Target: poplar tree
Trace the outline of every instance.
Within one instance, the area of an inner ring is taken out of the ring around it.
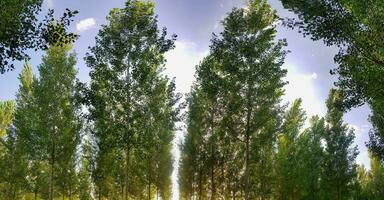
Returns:
[[[299,180],[300,181],[301,176],[299,168],[302,163],[299,162],[299,149],[298,142],[299,138],[300,130],[304,123],[305,119],[305,112],[301,108],[301,99],[296,99],[293,103],[291,107],[285,114],[284,118],[284,122],[281,129],[281,132],[278,137],[278,152],[276,156],[276,165],[277,183],[278,181],[277,189],[278,199],[301,199]]]
[[[170,140],[173,136],[172,123],[174,119],[164,116],[156,116],[158,111],[171,109],[167,99],[169,80],[161,74],[165,64],[164,54],[174,47],[175,35],[168,39],[166,29],[159,30],[157,23],[157,17],[154,12],[154,3],[136,0],[126,2],[124,8],[114,8],[107,17],[109,24],[102,27],[96,39],[96,45],[90,49],[90,53],[86,57],[87,64],[91,69],[91,82],[89,95],[90,115],[94,128],[93,132],[97,142],[96,168],[93,175],[96,183],[99,198],[107,197],[113,193],[118,198],[127,199],[131,197],[142,198],[152,198],[149,191],[153,181],[156,176],[151,172],[155,163],[149,163],[152,151],[158,151],[153,149],[158,142],[156,138],[160,135],[165,138],[162,148],[168,146],[164,151],[169,151]],[[162,103],[163,107],[155,108],[151,104],[157,100]],[[159,97],[155,92],[162,92]],[[162,130],[158,127],[168,127]],[[156,137],[151,139],[151,135]]]
[[[260,138],[269,124],[279,110],[278,105],[283,92],[282,88],[285,83],[282,79],[286,74],[286,70],[280,68],[283,63],[286,52],[281,49],[286,45],[286,40],[280,40],[274,42],[276,32],[275,25],[278,19],[275,11],[273,11],[266,1],[258,0],[254,1],[249,1],[246,9],[234,8],[223,21],[224,30],[219,37],[214,37],[212,41],[211,50],[213,55],[218,59],[222,66],[220,72],[223,77],[229,77],[228,85],[230,94],[240,103],[236,114],[241,122],[239,126],[240,130],[237,139],[242,141],[242,150],[245,155],[236,159],[244,161],[243,187],[244,197],[247,200],[258,196],[257,192],[251,195],[251,191],[256,191],[259,183],[251,182],[250,174],[252,170],[256,170],[255,166],[262,162],[266,162],[266,157],[263,158],[255,156],[263,145]],[[275,137],[272,132],[263,137],[271,138]],[[259,144],[262,146],[255,146],[251,144]],[[268,142],[265,144],[272,144]]]
[[[348,129],[347,125],[343,121],[343,110],[339,108],[343,100],[343,95],[339,90],[331,89],[326,103],[328,111],[325,119],[326,121],[326,130],[324,136],[325,144],[324,153],[323,170],[321,178],[321,182],[323,197],[327,199],[348,199],[351,194],[352,181],[356,175],[356,166],[355,159],[358,153],[357,148],[352,146],[354,138],[354,132]]]
[[[91,194],[92,192],[92,188],[91,190],[92,184],[92,180],[91,176],[92,168],[92,147],[91,143],[89,139],[84,139],[82,146],[82,151],[80,161],[80,165],[81,165],[78,173],[79,179],[79,189],[78,187],[79,193],[79,199],[82,200],[91,200],[92,198]]]
[[[274,145],[281,111],[279,104],[285,82],[281,80],[287,72],[280,68],[286,52],[281,49],[286,45],[285,40],[273,41],[276,33],[275,26],[277,15],[265,1],[249,1],[246,9],[234,8],[223,21],[224,31],[218,36],[213,36],[210,55],[197,67],[196,81],[189,103],[186,140],[182,148],[181,185],[183,198],[192,198],[203,199],[208,198],[215,199],[218,190],[222,191],[221,197],[253,199],[258,198],[266,199],[272,196],[272,173]]]
[[[29,136],[32,131],[31,125],[35,119],[32,113],[32,109],[33,104],[32,99],[33,78],[32,69],[29,63],[25,63],[24,67],[19,77],[20,84],[16,100],[15,112],[12,123],[12,128],[7,137],[9,146],[8,159],[6,162],[10,165],[8,172],[4,172],[9,176],[8,182],[12,189],[12,194],[7,196],[10,199],[15,199],[20,198],[22,194],[27,192],[30,186],[27,184],[28,170],[28,163],[29,153],[27,136]]]
[[[299,176],[298,185],[300,194],[302,199],[311,199],[315,200],[321,198],[320,193],[320,180],[322,171],[323,153],[323,149],[321,141],[325,133],[325,122],[324,118],[320,118],[317,116],[313,116],[310,120],[310,127],[305,130],[300,134],[298,142],[298,161],[297,159],[298,166],[297,170]]]
[[[335,84],[343,91],[344,97],[343,104],[343,108],[347,110],[360,106],[366,103],[371,107],[373,115],[370,118],[373,128],[368,146],[375,153],[384,161],[384,119],[384,108],[384,83],[381,75],[384,71],[384,56],[383,51],[384,47],[384,43],[382,39],[384,36],[383,26],[384,20],[384,14],[383,9],[384,5],[382,0],[373,0],[366,2],[355,0],[318,0],[314,1],[306,0],[301,1],[291,0],[280,0],[285,8],[290,10],[298,15],[298,19],[292,19],[286,20],[286,24],[291,28],[295,27],[306,36],[310,36],[311,40],[320,40],[329,46],[335,46],[339,48],[339,51],[334,58],[338,65],[336,68],[331,70],[331,74],[338,74],[338,80]]]
[[[199,88],[195,88],[191,93],[188,99],[188,116],[186,121],[188,133],[182,146],[181,152],[180,181],[181,199],[188,199],[192,198],[197,199],[206,199],[208,194],[208,188],[206,187],[208,175],[207,160],[208,155],[205,136],[207,136],[207,132],[206,123],[207,119],[205,113],[206,104],[205,103],[204,93]]]
[[[371,165],[369,173],[368,189],[370,192],[370,198],[373,199],[380,199],[384,198],[384,168],[383,164],[379,158],[372,153],[370,153],[370,161]]]
[[[30,138],[30,143],[35,151],[35,155],[40,155],[41,160],[48,163],[49,167],[49,199],[53,200],[58,189],[55,189],[56,186],[60,187],[62,195],[66,197],[68,189],[61,188],[65,181],[61,180],[59,185],[58,178],[67,178],[71,179],[67,173],[73,170],[75,166],[71,164],[76,152],[76,148],[79,142],[79,126],[77,118],[78,107],[75,104],[75,90],[76,71],[74,67],[75,63],[75,54],[71,52],[71,45],[57,45],[50,47],[43,59],[43,61],[39,68],[40,77],[37,81],[33,91],[36,107],[36,132],[34,137]]]

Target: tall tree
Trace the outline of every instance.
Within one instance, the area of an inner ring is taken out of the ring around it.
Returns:
[[[157,24],[157,17],[154,13],[154,3],[136,0],[127,1],[123,9],[113,9],[108,16],[109,25],[104,25],[96,38],[96,44],[86,58],[87,64],[91,69],[91,83],[89,97],[91,118],[94,123],[94,135],[98,143],[97,162],[96,166],[99,198],[107,197],[108,193],[119,188],[121,199],[127,199],[133,197],[143,198],[144,184],[145,179],[138,179],[141,175],[148,176],[148,171],[143,171],[148,164],[143,162],[144,157],[147,153],[149,145],[142,144],[148,136],[148,132],[157,123],[163,124],[159,118],[153,118],[154,110],[150,110],[150,100],[155,94],[151,92],[165,81],[165,85],[169,84],[165,77],[161,74],[165,60],[164,53],[173,48],[176,35],[168,40],[166,29],[159,30]],[[109,179],[113,179],[123,177],[117,181],[117,185],[109,189],[102,183]],[[166,138],[172,137],[172,132],[168,128],[167,131],[158,131],[153,134],[166,133]],[[168,91],[162,87],[162,92],[159,102],[163,101]],[[108,170],[109,167],[115,168],[116,175]],[[170,124],[173,119],[167,118],[166,123]],[[113,164],[107,163],[109,159],[114,159]],[[153,123],[147,127],[147,122]],[[125,161],[115,161],[121,159]]]
[[[272,172],[274,146],[279,125],[281,109],[279,104],[285,82],[281,80],[287,72],[281,68],[286,52],[281,49],[287,44],[284,40],[274,41],[276,31],[274,26],[278,16],[265,1],[249,1],[247,8],[234,8],[223,21],[224,31],[212,39],[211,52],[199,65],[196,73],[197,81],[193,88],[189,103],[186,140],[182,148],[182,160],[180,180],[183,198],[211,199],[220,198],[237,198],[252,199],[257,198],[266,199],[272,196],[272,183],[271,178]],[[219,189],[223,194],[218,194]]]
[[[327,123],[324,138],[326,145],[324,149],[324,153],[323,172],[321,177],[322,183],[322,191],[325,199],[348,199],[351,194],[351,188],[352,182],[356,175],[356,166],[355,159],[358,153],[357,146],[352,147],[353,141],[355,136],[353,131],[348,129],[347,125],[343,121],[343,110],[339,108],[343,98],[341,91],[335,89],[331,89],[326,103],[328,110],[325,118]]]
[[[4,175],[4,180],[0,181],[4,183],[5,181],[5,192],[3,194],[2,198],[7,199],[20,199],[25,193],[29,191],[29,187],[27,179],[28,165],[27,158],[28,160],[28,149],[25,136],[31,132],[30,123],[34,119],[29,109],[31,104],[32,79],[33,81],[32,69],[28,63],[26,63],[19,77],[20,85],[16,100],[16,105],[10,102],[5,106],[9,111],[2,110],[2,115],[3,125],[5,123],[12,124],[6,133],[6,141],[2,140],[6,148],[7,148],[2,159],[2,163],[6,163],[8,167],[3,166],[2,171]],[[4,115],[5,111],[9,115]]]
[[[238,137],[243,142],[244,158],[244,172],[243,176],[244,184],[244,199],[256,198],[257,194],[250,195],[250,191],[255,191],[258,183],[250,183],[250,171],[255,168],[251,166],[266,161],[262,158],[258,159],[251,159],[260,148],[251,144],[262,144],[256,141],[258,141],[264,130],[277,111],[278,104],[283,93],[282,87],[286,84],[281,80],[286,74],[286,70],[281,69],[286,52],[281,49],[286,45],[285,40],[273,41],[276,33],[275,24],[278,18],[275,11],[273,11],[266,1],[260,0],[249,1],[247,9],[233,9],[223,21],[224,29],[220,37],[215,37],[212,42],[211,50],[214,56],[218,59],[222,66],[221,73],[223,77],[231,77],[228,82],[230,92],[241,104],[237,113],[241,121],[240,130]],[[273,134],[268,134],[268,138],[274,138]]]
[[[38,79],[34,88],[34,96],[37,108],[36,113],[37,117],[36,128],[36,135],[32,137],[30,142],[36,154],[41,155],[41,159],[49,163],[49,199],[52,200],[55,198],[55,186],[61,187],[57,182],[58,175],[61,178],[65,175],[61,172],[68,172],[72,170],[74,166],[69,164],[75,155],[79,139],[79,126],[77,118],[77,114],[78,108],[75,104],[75,90],[76,71],[74,67],[75,63],[75,54],[70,52],[72,45],[59,45],[57,46],[51,46],[43,58],[43,63],[39,66],[40,78]]]
[[[281,0],[285,8],[291,10],[298,15],[299,20],[289,20],[287,24],[291,27],[297,26],[300,31],[303,31],[304,35],[310,35],[313,40],[322,40],[328,45],[337,45],[340,49],[338,54],[334,57],[339,66],[331,72],[339,74],[339,80],[336,84],[343,92],[345,97],[343,107],[347,109],[367,103],[370,105],[373,113],[371,120],[374,127],[369,145],[374,152],[384,161],[384,120],[383,122],[384,95],[383,80],[380,75],[384,73],[384,57],[383,55],[384,43],[382,39],[384,36],[384,29],[382,25],[384,22],[384,3],[380,0],[372,0],[368,2],[364,2],[357,0],[305,0],[301,1],[291,0]]]
[[[300,194],[302,199],[311,199],[315,200],[321,198],[320,193],[320,182],[322,169],[323,155],[323,149],[321,141],[325,133],[325,123],[324,119],[317,116],[313,116],[310,120],[310,127],[305,130],[300,134],[298,144],[298,157],[297,164],[298,162],[299,182],[299,188]]]
[[[205,137],[207,136],[207,121],[205,108],[206,104],[206,100],[202,91],[197,88],[192,91],[188,99],[188,116],[186,121],[188,133],[182,146],[181,151],[180,181],[181,197],[183,199],[206,199],[208,194],[208,188],[206,187],[208,175],[208,168],[204,166],[209,166],[207,162],[207,156],[208,154]]]
[[[92,170],[92,147],[91,142],[88,138],[83,141],[82,148],[82,156],[80,160],[80,164],[81,166],[78,174],[79,178],[79,199],[82,200],[91,200],[92,198],[91,194],[92,192],[92,188],[91,190],[92,184],[91,174]]]
[[[369,196],[373,199],[380,199],[384,198],[384,166],[383,164],[374,154],[370,153],[370,157],[371,167],[369,174],[369,180],[368,184],[371,196]]]
[[[284,118],[284,122],[281,129],[281,132],[278,137],[278,152],[276,156],[276,170],[278,186],[277,187],[278,199],[300,199],[301,195],[299,190],[300,186],[299,182],[301,177],[301,173],[299,169],[301,163],[299,161],[299,154],[298,143],[300,130],[304,123],[305,119],[305,114],[301,107],[301,99],[298,99],[293,102],[292,106],[285,114]]]

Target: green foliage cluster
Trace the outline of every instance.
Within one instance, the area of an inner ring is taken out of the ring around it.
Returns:
[[[287,26],[298,29],[315,40],[323,39],[326,44],[341,47],[335,59],[340,66],[331,72],[339,74],[338,89],[331,89],[326,104],[328,110],[325,117],[311,116],[308,127],[304,128],[306,115],[301,106],[301,99],[294,100],[289,108],[281,103],[287,71],[281,67],[288,52],[284,49],[287,44],[285,39],[276,39],[276,26],[280,19],[265,0],[249,0],[245,8],[233,8],[222,22],[224,29],[219,35],[213,35],[209,53],[196,68],[196,79],[186,100],[186,136],[181,146],[181,161],[179,175],[180,199],[272,199],[291,200],[306,199],[315,200],[384,199],[383,131],[384,127],[383,78],[383,0],[371,0],[366,4],[356,0],[281,0],[284,6],[298,14],[299,20],[285,20]],[[36,16],[40,11],[42,0],[3,0],[0,4],[0,73],[13,68],[12,61],[28,58],[24,50],[32,48],[46,50],[38,69],[38,76],[34,75],[27,61],[19,77],[20,84],[15,101],[0,102],[0,199],[10,200],[29,199],[77,199],[82,200],[101,199],[170,199],[173,164],[171,149],[177,122],[182,119],[181,111],[184,105],[179,102],[181,95],[175,92],[175,81],[164,75],[165,65],[165,53],[173,49],[176,35],[168,36],[166,28],[159,28],[152,1],[128,0],[124,7],[112,9],[107,17],[108,24],[102,26],[96,38],[96,43],[85,57],[91,79],[88,85],[77,81],[76,57],[71,44],[78,36],[66,31],[77,11],[67,10],[60,20],[55,21],[51,10],[43,22],[38,23]],[[344,111],[367,102],[373,110],[370,118],[373,124],[370,145],[370,171],[356,164],[357,147],[353,146],[355,134],[343,120]]]
[[[69,44],[76,40],[77,35],[68,31],[68,28],[74,17],[78,12],[67,9],[66,10],[61,18],[55,21],[54,12],[51,8],[42,21],[38,21],[38,15],[41,11],[43,0],[2,0],[0,4],[0,73],[2,74],[9,70],[13,70],[15,65],[14,61],[22,61],[30,58],[26,51],[29,49],[40,50],[47,50],[49,46],[57,44]]]
[[[181,148],[181,162],[179,179],[181,199],[312,199],[363,199],[363,195],[374,195],[376,189],[370,184],[377,181],[378,187],[382,187],[381,178],[363,178],[373,176],[364,174],[379,174],[383,164],[372,159],[372,169],[369,173],[357,166],[355,159],[358,153],[357,148],[353,146],[354,134],[342,120],[344,112],[342,105],[349,96],[340,90],[331,89],[326,104],[328,111],[324,119],[313,115],[308,128],[302,129],[306,118],[305,112],[301,108],[301,99],[295,100],[288,110],[279,103],[284,92],[282,87],[286,84],[282,79],[287,72],[281,68],[286,51],[282,50],[286,44],[285,40],[275,40],[277,16],[265,0],[249,1],[247,8],[234,8],[223,21],[224,30],[217,36],[213,36],[210,53],[196,68],[196,80],[188,99],[187,132]],[[381,199],[381,196],[367,196],[365,199]]]
[[[180,109],[179,105],[180,94],[175,93],[175,81],[163,75],[165,59],[163,54],[173,48],[176,35],[168,39],[166,29],[159,30],[157,26],[157,17],[154,13],[154,6],[153,2],[135,1],[128,1],[123,9],[113,9],[108,16],[109,24],[102,27],[96,40],[96,46],[92,48],[86,58],[87,64],[91,69],[91,81],[89,86],[76,80],[76,57],[71,45],[57,38],[55,43],[50,45],[38,68],[39,76],[35,77],[32,72],[32,68],[27,62],[19,77],[20,85],[15,102],[1,102],[0,107],[0,172],[0,199],[14,200],[23,199],[78,199],[82,200],[99,199],[171,199],[171,175],[173,162],[171,152],[173,136],[179,116]],[[61,37],[60,34],[53,37]]]
[[[335,45],[339,47],[339,53],[333,58],[339,66],[331,71],[332,74],[337,74],[339,79],[335,86],[341,89],[345,98],[341,106],[346,109],[362,105],[366,103],[371,107],[372,113],[370,117],[373,127],[370,137],[369,147],[378,157],[384,161],[384,96],[384,82],[382,78],[384,71],[384,5],[384,1],[380,0],[371,0],[367,1],[353,0],[281,0],[285,8],[292,11],[298,15],[298,19],[287,19],[285,24],[292,28],[296,28],[306,36],[310,36],[314,40],[322,40],[328,45]]]
[[[90,74],[91,78],[90,89],[86,94],[89,107],[89,117],[93,124],[92,136],[95,140],[97,148],[94,157],[94,170],[92,174],[97,198],[110,199],[152,199],[157,196],[168,200],[171,196],[171,185],[172,159],[171,150],[175,123],[178,119],[178,109],[176,105],[181,95],[175,93],[175,82],[162,74],[165,61],[164,54],[174,47],[175,35],[168,39],[166,29],[159,30],[157,26],[157,17],[154,13],[154,6],[153,2],[133,1],[128,1],[123,9],[113,9],[107,17],[109,24],[102,27],[96,39],[96,45],[90,49],[90,53],[86,57],[87,64],[91,69]]]

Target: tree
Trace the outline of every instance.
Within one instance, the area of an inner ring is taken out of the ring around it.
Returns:
[[[298,143],[300,130],[304,123],[305,119],[305,112],[301,108],[301,99],[296,99],[293,103],[291,107],[285,114],[284,118],[284,122],[281,129],[281,132],[278,137],[278,152],[276,156],[276,168],[277,180],[278,184],[277,189],[278,199],[301,199],[300,189],[300,185],[301,173],[300,168],[302,163],[299,162],[299,145]]]
[[[90,200],[92,199],[91,192],[92,178],[91,180],[92,164],[92,146],[90,142],[90,140],[84,140],[83,143],[82,148],[81,167],[78,174],[79,178],[79,199],[82,200]]]
[[[324,119],[317,116],[313,116],[310,120],[310,127],[305,130],[300,134],[298,144],[298,160],[297,160],[299,176],[299,188],[300,194],[302,199],[321,199],[320,192],[320,183],[322,170],[323,156],[323,149],[321,141],[325,133],[325,123]]]
[[[322,40],[328,45],[335,45],[339,47],[339,52],[335,57],[335,61],[340,65],[331,72],[339,75],[339,80],[336,84],[343,92],[345,98],[342,106],[347,109],[367,103],[370,105],[373,113],[370,118],[374,128],[372,132],[371,139],[369,146],[380,158],[384,160],[384,133],[383,110],[384,94],[383,81],[379,74],[383,74],[384,58],[383,54],[384,44],[382,39],[384,33],[382,24],[384,23],[383,1],[379,0],[373,0],[368,3],[357,0],[323,0],[309,1],[281,0],[285,8],[289,9],[298,15],[299,20],[290,20],[286,23],[291,27],[297,26],[300,32],[302,31],[305,35],[310,35],[313,40]]]
[[[71,45],[60,45],[56,46],[51,46],[44,57],[42,63],[39,67],[40,77],[37,81],[33,91],[36,107],[36,132],[29,142],[34,150],[36,155],[40,155],[41,160],[49,163],[49,199],[52,200],[55,198],[55,186],[60,187],[63,191],[62,184],[57,183],[57,178],[64,178],[66,172],[74,171],[74,167],[71,162],[75,155],[77,146],[79,142],[79,126],[77,118],[78,107],[75,105],[74,90],[76,71],[74,67],[75,63],[75,54],[70,52]],[[65,192],[61,191],[63,196]],[[60,182],[65,183],[62,179]]]
[[[7,101],[3,102],[0,102],[0,114],[1,118],[0,123],[0,137],[2,137],[5,135],[9,125],[11,123],[13,116],[14,110],[15,105],[13,101]]]
[[[233,9],[223,21],[224,29],[220,37],[216,37],[212,40],[211,51],[221,65],[221,76],[228,77],[229,92],[240,102],[239,110],[237,110],[238,119],[242,122],[239,127],[241,131],[238,136],[239,140],[243,141],[244,158],[244,172],[243,176],[244,184],[244,199],[256,198],[257,194],[250,194],[250,191],[257,191],[256,186],[259,183],[250,183],[250,177],[251,169],[255,169],[253,166],[260,162],[265,162],[263,158],[255,160],[253,156],[259,150],[257,146],[250,146],[253,144],[261,144],[258,137],[262,136],[271,119],[276,119],[276,114],[279,110],[278,105],[280,98],[283,93],[282,87],[286,84],[282,79],[286,74],[286,70],[281,69],[286,52],[281,49],[286,45],[285,39],[273,42],[276,32],[274,23],[277,21],[277,15],[270,7],[266,1],[249,1],[247,9]],[[273,134],[268,134],[267,138],[274,138]]]
[[[374,199],[380,199],[384,198],[384,188],[383,190],[384,182],[384,167],[381,161],[374,154],[370,153],[370,157],[371,167],[369,174],[369,180],[368,185],[369,185],[368,189],[370,190],[371,198]]]
[[[325,119],[327,124],[324,138],[326,145],[324,149],[324,153],[323,170],[321,178],[322,182],[322,191],[325,199],[348,199],[351,194],[351,188],[352,182],[356,174],[356,166],[355,159],[358,153],[357,147],[351,147],[355,136],[353,131],[348,129],[347,125],[342,121],[343,110],[341,110],[339,105],[343,102],[343,98],[342,94],[339,90],[331,89],[326,104],[328,109],[327,114]]]
[[[365,169],[364,165],[359,165],[357,168],[357,180],[358,182],[356,187],[354,191],[354,199],[360,199],[365,200],[372,199],[370,192],[369,179],[369,172]]]
[[[180,179],[182,198],[213,199],[220,198],[268,199],[272,194],[272,177],[273,155],[276,136],[280,121],[281,106],[279,104],[285,82],[281,80],[287,72],[279,67],[283,64],[285,53],[282,49],[286,44],[285,40],[273,41],[276,33],[274,23],[277,19],[276,14],[265,1],[249,1],[247,9],[234,8],[223,21],[224,31],[218,36],[213,36],[210,54],[197,66],[196,77],[197,81],[193,87],[191,95],[188,101],[189,107],[187,122],[187,134],[185,142],[182,146],[182,157]]]
[[[12,124],[7,132],[6,141],[7,150],[2,158],[2,162],[7,164],[9,166],[4,166],[3,171],[5,180],[1,181],[0,182],[6,182],[6,191],[4,194],[3,198],[8,199],[18,199],[30,191],[31,186],[28,180],[29,175],[29,166],[34,164],[29,164],[29,154],[33,150],[28,148],[29,146],[28,139],[33,131],[31,127],[35,119],[33,114],[32,105],[32,96],[33,78],[32,69],[30,65],[26,63],[20,75],[19,74],[20,85],[16,100],[16,105],[14,109],[14,116],[7,119],[12,120]]]
[[[15,105],[13,101],[3,101],[5,102],[0,102],[0,142],[3,147],[9,148],[5,141],[4,141],[2,137],[5,135],[12,120],[15,107]]]
[[[151,155],[154,140],[150,134],[154,134],[165,139],[162,147],[168,146],[172,136],[173,118],[168,117],[164,119],[154,118],[159,110],[172,110],[166,102],[172,101],[166,97],[171,94],[167,89],[168,79],[161,74],[165,60],[163,54],[173,48],[176,35],[167,40],[167,33],[165,27],[160,31],[157,26],[157,18],[154,13],[154,3],[135,0],[126,2],[125,7],[121,9],[113,9],[108,16],[109,25],[104,25],[96,38],[96,45],[90,49],[90,53],[86,57],[87,64],[91,69],[90,75],[92,79],[88,96],[90,107],[90,117],[94,124],[94,136],[97,142],[98,149],[96,158],[95,181],[98,188],[98,198],[107,197],[111,192],[123,199],[134,197],[141,198],[150,197],[149,192],[145,196],[143,192],[145,186],[150,185],[143,182],[151,180],[148,171],[142,171],[151,169],[148,165],[149,157],[145,159],[144,155]],[[162,102],[164,107],[153,109],[152,105],[154,100]],[[145,175],[148,180],[140,178]],[[159,129],[159,127],[167,127],[167,129]],[[156,92],[161,92],[158,97]],[[109,180],[114,180],[108,185]]]
[[[31,49],[38,50],[38,49],[45,50],[50,46],[56,44],[71,43],[78,37],[76,34],[68,32],[68,27],[73,20],[72,18],[79,12],[67,10],[59,20],[55,20],[53,16],[54,11],[50,9],[42,22],[38,22],[37,16],[40,13],[43,0],[22,0],[16,1],[10,0],[6,0],[0,2],[0,7],[2,11],[0,15],[0,72],[5,73],[6,71],[15,69],[13,61],[21,61],[29,58],[29,57],[25,50]]]

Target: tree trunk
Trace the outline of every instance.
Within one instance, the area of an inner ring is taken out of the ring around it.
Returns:
[[[247,102],[247,110],[246,123],[245,142],[246,151],[245,152],[245,176],[244,194],[245,200],[249,200],[249,163],[250,151],[249,147],[250,139],[250,122],[252,110],[251,103],[251,95],[250,88],[251,84],[249,83],[248,83]]]
[[[250,113],[248,113],[247,116],[247,125],[245,139],[246,139],[245,142],[246,149],[245,154],[246,154],[245,157],[245,175],[244,196],[245,194],[244,198],[245,200],[249,200],[249,156],[250,152],[249,147],[250,138],[249,131],[249,127]]]
[[[149,181],[148,188],[148,200],[151,200],[151,184]]]
[[[151,159],[149,156],[148,163],[148,200],[151,200],[151,174],[150,176],[151,172]]]
[[[51,168],[50,178],[49,195],[49,200],[54,200],[54,173],[55,157],[55,144],[53,139],[53,142],[51,152],[51,164],[50,168]]]
[[[214,115],[212,111],[211,128],[211,138],[212,136],[211,143],[211,200],[214,200],[215,198],[215,186],[214,177],[215,163],[214,146],[215,143],[214,138],[214,121],[213,119]]]
[[[65,200],[65,185],[63,180],[62,185],[62,200]],[[63,177],[64,179],[65,181],[65,177]]]
[[[99,192],[98,197],[99,200],[101,200],[101,187],[98,187]]]
[[[127,145],[126,156],[125,174],[125,198],[123,199],[128,200],[129,188],[129,167],[130,159],[129,161],[130,153],[129,145]]]
[[[202,171],[200,168],[199,173],[199,200],[202,200]]]
[[[130,136],[130,112],[131,112],[130,105],[130,100],[131,102],[130,95],[131,91],[130,90],[131,83],[130,70],[130,60],[127,60],[126,71],[126,91],[127,97],[126,102],[127,100],[126,112],[126,116],[128,123],[128,127],[126,131],[127,135],[126,153],[126,157],[125,174],[125,200],[128,200],[129,196],[129,167],[130,159],[129,161],[130,153],[130,140],[129,142]]]
[[[71,182],[70,180],[69,187],[69,200],[72,200],[72,191]]]

